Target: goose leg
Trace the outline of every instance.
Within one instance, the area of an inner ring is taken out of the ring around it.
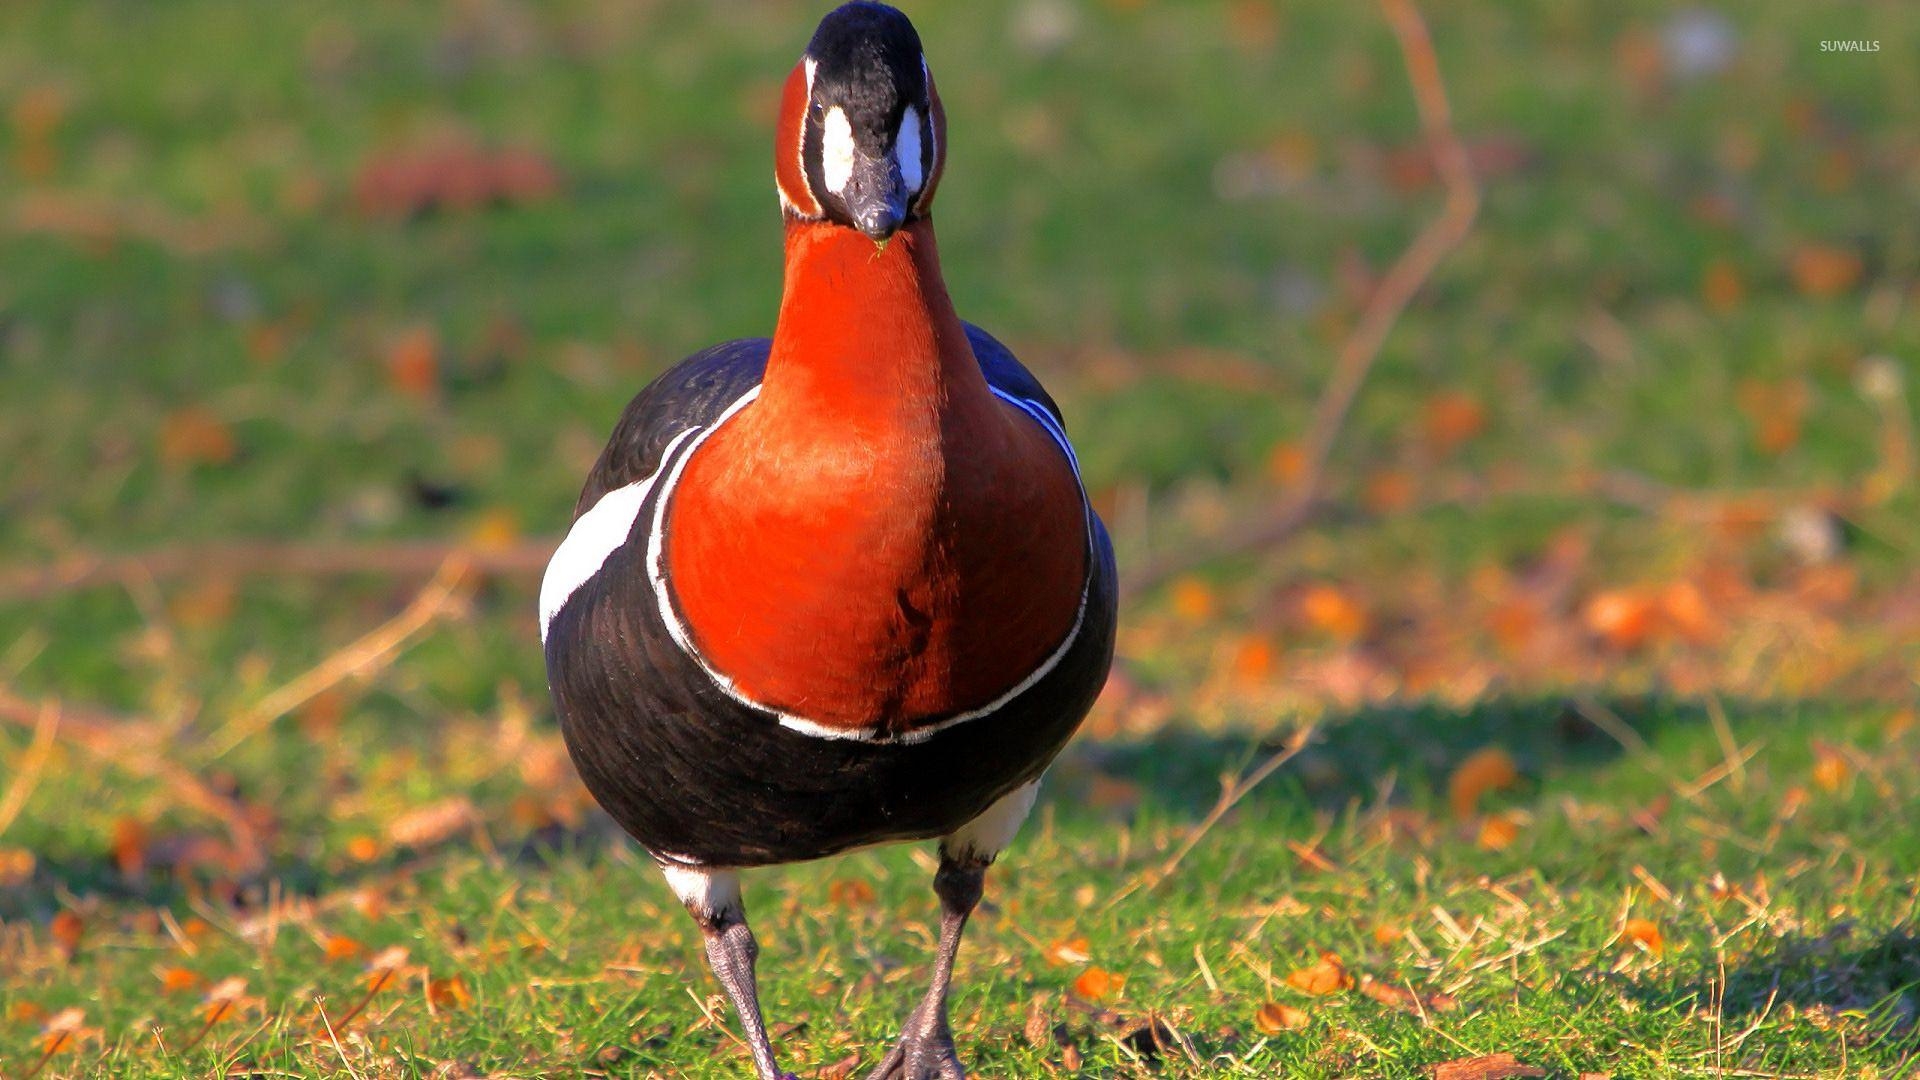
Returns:
[[[1034,803],[1040,782],[1036,779],[1002,796],[984,812],[940,843],[941,864],[933,883],[942,911],[938,949],[931,988],[905,1024],[900,1040],[870,1076],[869,1080],[965,1080],[966,1073],[956,1054],[948,1018],[948,996],[955,960],[964,928],[981,897],[986,869],[1011,842]]]
[[[942,910],[940,933],[931,988],[905,1025],[899,1042],[871,1075],[871,1080],[965,1080],[966,1072],[957,1056],[948,1019],[948,995],[956,956],[966,922],[981,897],[987,861],[970,858],[957,859],[944,850],[934,885]]]
[[[759,947],[747,923],[736,872],[665,864],[661,868],[702,931],[708,965],[728,995],[740,1022],[759,1080],[797,1080],[792,1074],[779,1070],[758,1001],[755,968]]]

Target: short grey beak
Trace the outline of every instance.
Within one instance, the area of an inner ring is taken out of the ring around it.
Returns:
[[[862,233],[877,243],[885,242],[900,228],[907,216],[906,193],[897,163],[890,153],[883,157],[858,156],[843,195],[851,220]]]

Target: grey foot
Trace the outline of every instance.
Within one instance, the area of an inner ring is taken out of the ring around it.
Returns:
[[[943,1017],[931,1023],[923,1018],[924,1010],[917,1010],[908,1022],[899,1041],[869,1076],[867,1080],[966,1080],[966,1071],[957,1056],[950,1028]]]

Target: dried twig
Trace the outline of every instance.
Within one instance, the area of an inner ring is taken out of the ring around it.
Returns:
[[[477,546],[441,538],[359,544],[340,542],[251,541],[172,546],[141,553],[118,555],[83,553],[49,564],[0,569],[0,600],[32,600],[72,590],[134,582],[157,582],[200,576],[233,579],[264,576],[337,577],[371,574],[395,577],[428,577],[457,555],[465,559],[470,571],[481,576],[532,576],[540,573],[558,542],[555,538],[535,538],[504,546]]]
[[[234,846],[236,862],[253,870],[264,866],[264,853],[257,830],[246,810],[237,801],[212,789],[203,780],[157,751],[143,722],[95,708],[82,708],[56,701],[33,701],[0,687],[0,721],[22,726],[37,726],[48,708],[60,713],[59,735],[103,761],[134,774],[151,777],[170,786],[184,804],[223,823]]]
[[[1170,878],[1187,856],[1193,851],[1212,828],[1244,797],[1283,765],[1294,758],[1309,744],[1317,730],[1313,724],[1294,731],[1285,745],[1250,770],[1235,778],[1223,777],[1221,794],[1212,809],[1203,820],[1192,828],[1179,848],[1159,866],[1148,871],[1110,898],[1106,906],[1111,907],[1136,891],[1157,888]]]
[[[396,658],[402,646],[421,631],[460,606],[472,566],[465,554],[455,553],[446,558],[429,584],[398,614],[270,694],[252,708],[225,725],[215,738],[207,761],[215,760],[280,718],[351,676],[368,674]]]
[[[4,796],[0,798],[0,836],[4,834],[23,808],[37,785],[53,748],[60,721],[60,711],[55,705],[43,704],[34,728],[33,738]]]
[[[1423,131],[1447,194],[1443,208],[1396,260],[1368,300],[1355,327],[1341,344],[1330,379],[1315,407],[1304,448],[1304,461],[1298,481],[1271,514],[1242,524],[1209,543],[1192,546],[1172,556],[1147,562],[1122,581],[1123,594],[1139,593],[1197,563],[1271,545],[1305,525],[1313,517],[1323,494],[1327,462],[1353,405],[1388,336],[1407,305],[1443,259],[1466,238],[1477,215],[1481,198],[1464,146],[1453,129],[1445,87],[1426,27],[1412,0],[1378,0],[1399,42],[1420,115]]]

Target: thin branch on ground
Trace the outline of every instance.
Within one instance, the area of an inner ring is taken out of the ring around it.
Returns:
[[[472,573],[481,576],[533,577],[542,571],[558,543],[558,538],[531,538],[505,546],[481,546],[441,538],[368,543],[313,541],[247,541],[173,546],[123,555],[83,553],[46,565],[0,568],[0,601],[34,600],[69,591],[140,581],[160,582],[197,577],[232,579],[273,576],[319,578],[365,575],[424,578],[434,574],[452,557],[463,557]]]
[[[1313,518],[1326,486],[1326,466],[1352,408],[1388,336],[1409,303],[1439,265],[1468,236],[1480,206],[1480,194],[1465,147],[1454,130],[1444,82],[1427,28],[1412,0],[1378,0],[1398,40],[1418,108],[1424,135],[1447,194],[1441,211],[1401,254],[1370,296],[1356,325],[1340,345],[1329,381],[1315,407],[1305,441],[1300,478],[1277,507],[1267,515],[1236,526],[1211,542],[1192,546],[1169,557],[1149,561],[1122,580],[1122,595],[1137,594],[1195,565],[1237,553],[1269,546],[1300,528]]]
[[[155,744],[151,724],[95,708],[82,709],[56,700],[36,701],[19,696],[0,686],[0,721],[22,727],[37,727],[48,708],[59,712],[59,736],[102,761],[135,775],[146,776],[168,785],[183,804],[220,822],[227,830],[238,866],[254,871],[265,866],[265,856],[258,832],[246,809],[233,799],[214,790],[193,773],[174,762]]]
[[[1204,819],[1192,828],[1179,848],[1159,866],[1144,873],[1111,897],[1106,905],[1109,909],[1136,891],[1155,889],[1171,878],[1180,865],[1214,827],[1251,791],[1299,753],[1310,743],[1317,730],[1314,724],[1294,731],[1284,746],[1251,769],[1234,778],[1223,777],[1221,793],[1213,808]]]
[[[411,639],[440,619],[463,608],[472,565],[465,554],[456,552],[445,559],[432,580],[399,614],[328,657],[298,677],[280,687],[224,726],[214,739],[207,761],[218,759],[277,720],[350,677],[364,677],[393,662]]]
[[[42,705],[39,718],[35,724],[32,741],[26,751],[4,796],[0,798],[0,836],[4,834],[22,810],[36,787],[54,746],[60,720],[60,711],[55,705]]]

